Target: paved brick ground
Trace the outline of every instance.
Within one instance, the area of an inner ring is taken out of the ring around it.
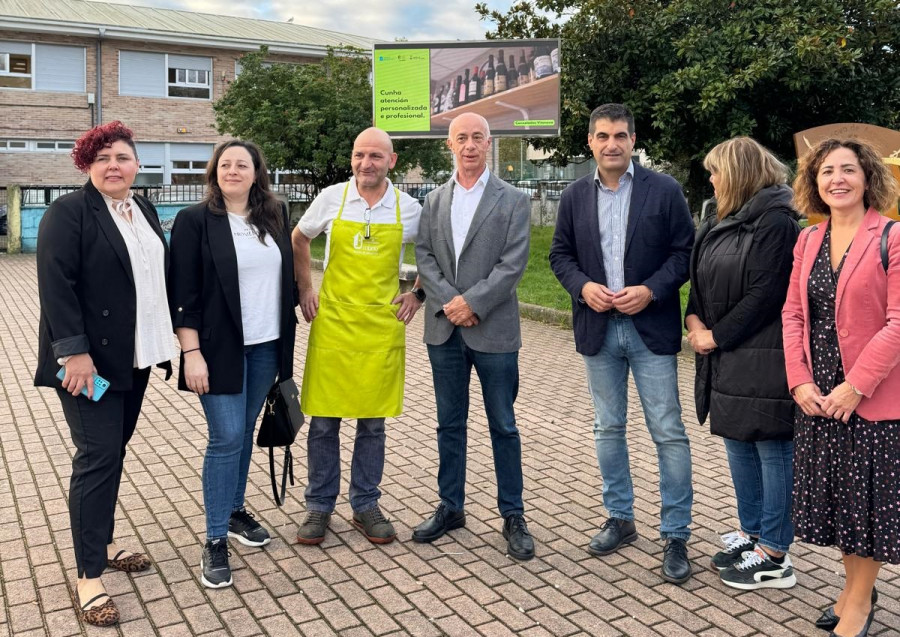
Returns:
[[[506,556],[496,509],[492,459],[481,402],[473,398],[469,448],[467,527],[432,545],[413,544],[410,531],[435,505],[437,457],[431,376],[417,318],[409,332],[406,414],[390,422],[382,507],[395,521],[401,541],[377,548],[352,528],[346,495],[342,496],[327,539],[320,547],[299,546],[292,539],[303,513],[302,485],[295,486],[284,509],[274,507],[269,491],[266,456],[258,450],[250,474],[248,505],[273,532],[274,541],[263,551],[233,545],[234,588],[209,592],[198,583],[197,568],[204,526],[200,472],[206,433],[199,402],[154,374],[125,467],[117,525],[121,545],[146,550],[156,567],[135,577],[112,571],[103,576],[123,615],[119,629],[87,629],[78,625],[68,597],[74,571],[66,501],[72,448],[58,401],[52,391],[32,387],[38,313],[34,256],[0,256],[0,340],[0,636],[135,635],[411,635],[578,635],[681,636],[820,635],[808,621],[837,594],[841,581],[836,551],[798,545],[792,551],[800,582],[793,590],[738,593],[723,586],[705,565],[721,534],[735,528],[733,493],[720,442],[695,423],[690,360],[682,360],[680,380],[695,469],[695,534],[690,546],[696,574],[683,588],[667,584],[657,574],[662,554],[656,531],[659,501],[655,455],[632,388],[630,445],[641,539],[618,554],[599,560],[583,550],[601,520],[600,483],[590,432],[592,416],[581,362],[568,331],[526,321],[517,414],[523,439],[527,514],[537,543],[537,559],[521,565]],[[900,568],[883,569],[875,635],[900,635]],[[298,336],[297,364],[303,360],[307,332],[304,324]],[[342,437],[346,477],[351,440]],[[300,452],[296,473],[305,477],[305,459]]]

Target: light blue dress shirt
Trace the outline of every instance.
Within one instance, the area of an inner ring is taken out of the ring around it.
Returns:
[[[603,184],[597,172],[594,177],[597,194],[597,210],[603,258],[607,287],[613,292],[617,292],[625,288],[624,273],[624,256],[627,227],[634,172],[633,162],[629,162],[628,170],[619,178],[618,189],[614,191]]]

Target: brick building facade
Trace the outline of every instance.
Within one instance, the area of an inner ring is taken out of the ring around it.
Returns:
[[[227,138],[217,133],[212,105],[235,78],[241,54],[268,45],[274,62],[313,63],[325,56],[328,47],[354,46],[369,49],[374,40],[285,23],[77,0],[33,0],[28,3],[0,0],[0,151],[0,184],[74,184],[85,179],[73,166],[69,154],[75,138],[95,124],[119,119],[134,130],[143,169],[137,183],[194,183],[199,179],[215,143]]]

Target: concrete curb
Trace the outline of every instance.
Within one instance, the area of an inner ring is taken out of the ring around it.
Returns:
[[[570,311],[564,311],[532,304],[521,302],[519,304],[520,316],[523,318],[570,329],[572,328],[572,316]]]

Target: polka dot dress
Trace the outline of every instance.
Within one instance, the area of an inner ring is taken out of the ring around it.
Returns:
[[[869,422],[854,413],[847,424],[835,419],[807,416],[797,407],[795,414],[793,520],[797,537],[803,541],[822,546],[837,546],[844,554],[854,554],[893,564],[900,564],[900,426],[900,421]],[[844,380],[834,316],[837,281],[844,262],[832,274],[829,257],[830,233],[829,227],[809,277],[808,296],[811,318],[811,349],[814,381],[825,395]]]

